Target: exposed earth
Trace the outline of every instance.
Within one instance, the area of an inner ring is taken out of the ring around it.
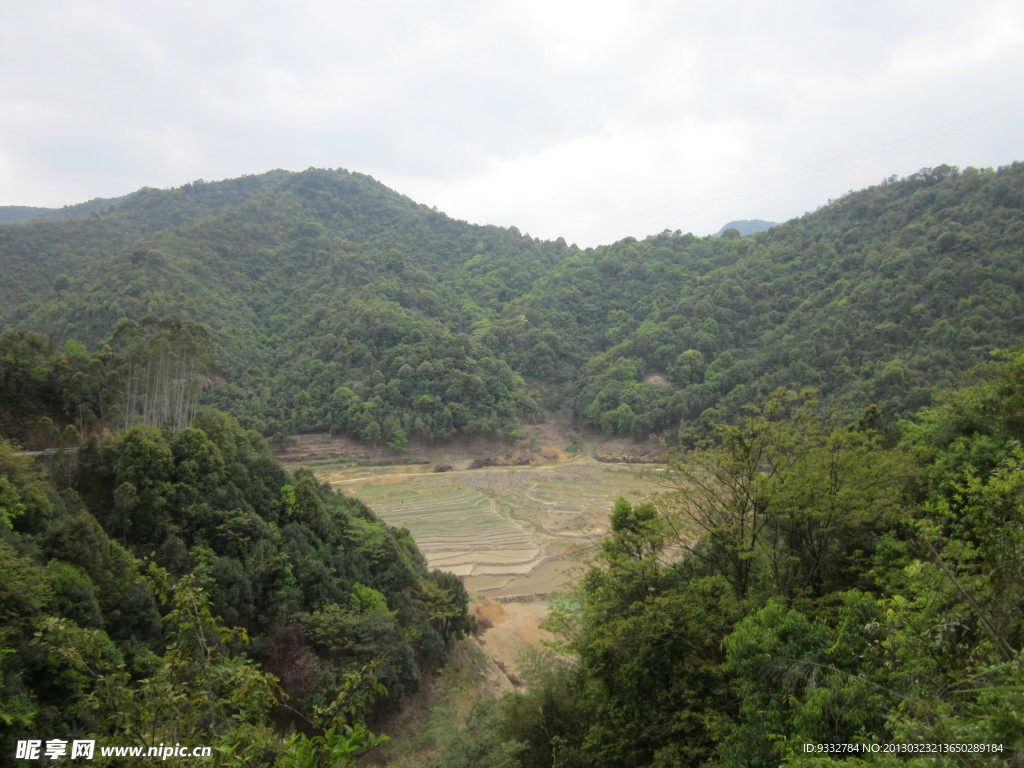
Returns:
[[[519,680],[522,651],[552,637],[539,628],[547,616],[547,597],[564,589],[583,568],[608,528],[608,515],[615,497],[648,496],[659,490],[656,484],[658,446],[627,441],[598,441],[564,425],[551,423],[523,428],[516,442],[478,441],[441,447],[411,446],[401,453],[362,445],[346,439],[314,435],[299,436],[285,449],[274,454],[291,468],[305,466],[340,491],[353,494],[369,505],[383,521],[409,529],[430,566],[463,576],[482,630],[476,637],[485,652],[513,683]]]

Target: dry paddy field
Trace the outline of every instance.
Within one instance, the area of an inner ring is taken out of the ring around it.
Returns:
[[[535,600],[562,588],[608,529],[609,510],[616,496],[645,497],[657,489],[649,480],[639,479],[635,465],[598,463],[585,457],[543,466],[497,467],[436,473],[423,466],[377,468],[324,464],[312,468],[320,478],[366,502],[388,524],[408,528],[431,566],[463,576],[470,591],[494,601]]]
[[[311,440],[302,459],[288,461],[289,466],[307,465],[321,480],[364,501],[387,523],[409,529],[430,566],[462,575],[474,602],[473,609],[484,630],[466,642],[477,644],[492,661],[492,674],[507,686],[518,678],[524,651],[552,637],[541,628],[549,610],[545,597],[561,590],[584,569],[597,544],[608,533],[610,508],[618,496],[641,500],[660,490],[652,481],[640,478],[637,465],[601,463],[588,456],[565,457],[542,464],[465,469],[470,463],[465,454],[437,456],[457,469],[433,473],[434,463],[402,466],[369,466],[374,458],[352,456],[318,457]]]

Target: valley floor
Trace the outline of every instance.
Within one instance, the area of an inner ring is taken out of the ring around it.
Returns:
[[[632,463],[627,459],[650,461],[658,447],[624,442],[591,441],[569,428],[550,423],[525,428],[517,443],[486,441],[439,447],[415,446],[400,454],[381,449],[370,449],[352,441],[316,435],[300,436],[276,456],[292,468],[308,466],[319,479],[364,501],[387,523],[409,529],[430,566],[463,576],[481,629],[461,653],[477,654],[475,686],[500,694],[521,681],[523,658],[553,636],[541,628],[548,615],[548,597],[561,591],[584,570],[596,545],[607,532],[609,511],[616,497],[645,497],[657,492],[655,465]]]

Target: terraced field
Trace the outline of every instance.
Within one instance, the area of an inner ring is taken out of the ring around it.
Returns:
[[[646,495],[656,490],[652,482],[638,478],[635,466],[604,464],[582,458],[543,466],[503,467],[434,473],[427,467],[392,467],[381,469],[322,465],[313,471],[339,489],[359,497],[390,525],[408,527],[431,566],[464,576],[468,587],[479,594],[497,600],[520,599],[541,596],[560,589],[608,529],[608,513],[617,496]]]

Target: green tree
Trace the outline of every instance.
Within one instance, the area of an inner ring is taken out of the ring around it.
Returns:
[[[10,529],[14,520],[24,514],[26,508],[17,489],[6,476],[0,476],[0,526],[4,526]]]
[[[60,618],[44,620],[36,636],[53,660],[81,673],[90,683],[77,704],[97,726],[97,737],[147,748],[189,741],[196,743],[216,741],[215,749],[262,755],[271,746],[271,733],[259,731],[271,707],[279,700],[279,691],[273,679],[257,670],[254,665],[239,657],[231,658],[225,653],[227,644],[239,634],[222,626],[211,614],[208,598],[187,578],[175,586],[172,611],[164,618],[168,628],[168,645],[153,676],[136,682],[120,662],[107,656],[94,634]],[[237,739],[244,732],[245,741]]]
[[[452,639],[472,632],[476,627],[475,619],[470,615],[467,609],[469,598],[464,582],[453,574],[435,569],[428,573],[426,577],[419,580],[417,600],[430,624],[435,628],[445,643]]]
[[[855,583],[877,534],[897,524],[900,516],[900,496],[906,471],[896,456],[879,445],[877,434],[827,426],[814,415],[816,402],[811,394],[780,390],[735,426],[719,426],[719,442],[690,450],[679,450],[668,455],[669,471],[662,481],[669,489],[659,500],[674,542],[727,579],[741,599],[756,589],[769,594],[817,597]]]
[[[377,421],[370,421],[363,430],[361,436],[364,441],[375,446],[380,442],[382,435],[380,427]]]

